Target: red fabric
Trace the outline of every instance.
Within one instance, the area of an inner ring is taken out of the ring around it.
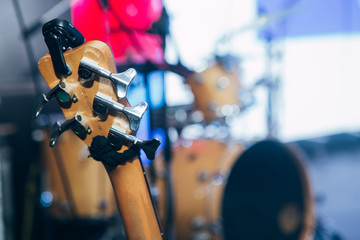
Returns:
[[[161,0],[108,0],[109,7],[104,9],[101,4],[101,0],[72,0],[71,5],[72,24],[85,36],[86,41],[93,40],[100,40],[109,44],[113,51],[116,63],[119,64],[131,63],[140,64],[148,60],[154,63],[160,64],[164,62],[164,53],[161,44],[161,37],[157,35],[144,32],[151,28],[152,24],[160,18],[163,7]]]

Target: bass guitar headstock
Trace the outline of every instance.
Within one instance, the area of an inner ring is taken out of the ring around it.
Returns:
[[[60,32],[59,36],[60,40],[47,44],[49,48],[49,53],[42,57],[38,64],[39,69],[43,77],[51,89],[47,94],[43,94],[38,100],[33,115],[37,117],[48,101],[52,98],[56,98],[61,107],[66,120],[62,123],[58,122],[53,126],[51,134],[50,146],[54,145],[58,137],[65,131],[70,129],[89,146],[90,146],[95,136],[105,136],[109,142],[115,149],[119,149],[123,146],[135,145],[143,149],[149,159],[154,159],[156,150],[160,143],[157,139],[142,141],[134,136],[139,127],[142,118],[148,106],[144,101],[135,106],[131,107],[126,97],[128,88],[132,80],[136,76],[136,71],[131,68],[124,72],[120,73],[116,73],[116,68],[113,55],[110,48],[106,43],[99,41],[90,41],[79,45],[73,48],[69,47],[67,49],[57,45],[72,40],[64,41],[61,38],[65,35]],[[47,31],[50,31],[49,23],[46,23]],[[62,31],[62,28],[52,27],[58,31]],[[61,21],[63,29],[70,25],[65,25]],[[67,71],[57,71],[57,69],[67,69]],[[79,33],[72,30],[73,35]],[[53,22],[52,25],[56,26],[57,22]],[[62,68],[57,65],[63,66]]]

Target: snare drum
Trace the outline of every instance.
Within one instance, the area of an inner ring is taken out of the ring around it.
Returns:
[[[221,62],[217,61],[214,65],[201,72],[192,74],[186,79],[188,84],[189,84],[194,95],[194,102],[197,108],[204,114],[204,118],[207,123],[230,115],[237,115],[243,107],[243,104],[239,97],[241,86],[239,78],[239,72],[235,69],[226,69]]]
[[[222,142],[211,139],[197,139],[187,146],[179,146],[174,148],[171,168],[175,233],[177,239],[246,239],[258,240],[267,239],[283,240],[288,239],[305,240],[310,235],[313,219],[311,196],[308,180],[305,169],[298,157],[282,144],[272,141],[263,141],[256,144],[245,151],[243,145],[232,142]],[[163,211],[165,207],[160,207],[159,211]]]
[[[51,216],[57,219],[86,219],[105,220],[115,215],[116,211],[115,199],[112,186],[106,171],[100,162],[88,157],[89,154],[87,146],[71,131],[66,131],[61,136],[53,148],[48,147],[48,139],[44,143],[42,147],[43,156],[45,164],[45,170],[44,191],[41,200],[44,206],[49,207]]]

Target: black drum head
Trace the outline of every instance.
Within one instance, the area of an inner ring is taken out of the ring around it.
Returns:
[[[296,155],[281,143],[269,140],[260,142],[254,145],[244,152],[238,159],[232,169],[225,187],[222,208],[223,229],[226,240],[299,240],[304,234],[310,209],[307,205],[310,194],[309,188],[307,182],[305,171]]]

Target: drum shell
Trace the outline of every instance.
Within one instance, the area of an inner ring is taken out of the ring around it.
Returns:
[[[199,139],[176,146],[173,150],[170,168],[172,191],[172,197],[173,219],[169,221],[168,216],[166,202],[167,194],[165,165],[162,157],[158,157],[155,161],[155,165],[157,178],[156,183],[159,192],[159,196],[157,200],[159,214],[163,225],[166,228],[167,223],[174,222],[176,239],[190,239],[199,233],[206,231],[209,225],[216,224],[221,215],[220,208],[221,198],[224,187],[223,182],[237,157],[243,150],[243,145],[233,142],[227,143],[212,139]],[[198,220],[206,220],[199,225],[204,224],[204,226],[196,226]],[[218,181],[214,185],[213,181]]]
[[[239,98],[239,92],[242,87],[240,83],[239,74],[237,71],[228,71],[218,62],[212,66],[205,70],[191,75],[187,78],[187,83],[189,84],[194,95],[194,101],[195,105],[204,115],[204,120],[209,123],[222,117],[228,113],[223,113],[221,109],[226,105],[230,106],[232,113],[230,114],[238,114],[238,111],[242,108],[242,104]]]
[[[42,151],[44,162],[44,190],[51,192],[53,196],[53,200],[49,210],[50,215],[56,219],[85,219],[104,220],[113,217],[116,213],[116,208],[115,199],[111,183],[107,173],[101,162],[96,161],[90,157],[87,146],[71,131],[66,131],[60,137],[53,148],[48,147],[48,135],[42,146]]]
[[[224,228],[224,223],[228,223],[228,219],[224,219],[224,197],[227,192],[228,178],[232,173],[237,174],[238,168],[234,170],[234,166],[239,165],[239,160],[243,156],[248,157],[249,149],[244,147],[244,145],[231,141],[225,142],[213,139],[198,139],[191,142],[187,142],[183,145],[179,145],[173,148],[170,171],[172,184],[172,198],[173,218],[176,239],[239,239],[233,235],[229,235],[225,238],[224,231],[227,227]],[[301,212],[300,226],[293,239],[302,240],[308,239],[312,233],[313,223],[313,206],[310,185],[305,166],[295,152],[289,150],[288,155],[283,161],[289,161],[293,172],[295,171],[297,180],[300,184],[296,190],[300,192]],[[158,209],[165,225],[169,222],[166,218],[168,215],[166,205],[166,187],[165,178],[159,176],[156,182],[159,187]],[[285,145],[271,141],[263,141],[255,144],[255,148],[261,150],[260,145],[262,144],[271,148],[273,143],[276,151],[286,151],[289,149]],[[280,229],[288,228],[279,220],[288,205],[286,205],[273,215],[275,215],[274,224]],[[260,161],[267,161],[278,154],[264,151],[264,156],[260,157],[258,168],[268,166]],[[163,163],[160,158],[156,159],[157,172],[164,176]],[[274,167],[284,163],[275,159]],[[245,213],[240,217],[245,219],[250,216]],[[255,173],[258,169],[254,168],[247,171]],[[270,167],[268,171],[270,175],[275,171]],[[261,226],[254,226],[258,231],[262,231]],[[253,226],[239,226],[239,228],[249,228]],[[267,205],[265,200],[265,209],[273,206]],[[259,190],[260,196],[265,193]],[[286,239],[290,239],[285,237],[278,240]],[[256,161],[256,159],[250,159],[250,161]],[[268,181],[272,184],[272,179]],[[250,239],[245,237],[241,239]],[[279,149],[275,147],[279,145]],[[281,168],[278,167],[281,173]]]

